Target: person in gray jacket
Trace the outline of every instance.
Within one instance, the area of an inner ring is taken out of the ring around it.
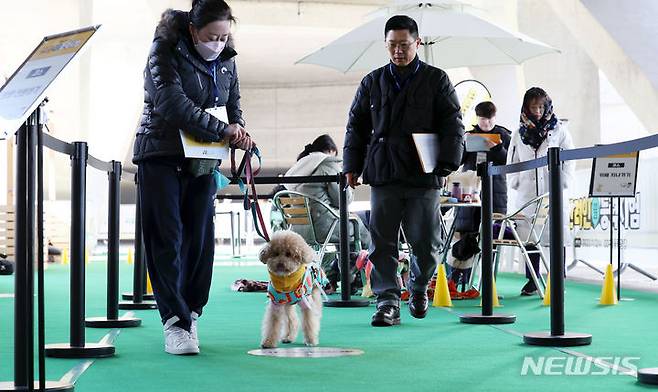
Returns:
[[[284,176],[334,176],[341,172],[342,159],[337,156],[337,146],[331,137],[325,134],[318,137],[311,143],[306,145],[304,149],[297,158],[297,162],[286,172]],[[340,193],[339,184],[335,183],[313,183],[291,184],[285,187],[290,190],[299,192],[316,198],[328,205],[338,214]],[[315,230],[315,237],[320,242],[325,241],[335,218],[316,202],[311,202],[310,208]],[[370,233],[359,218],[354,216],[358,223],[361,248],[366,250],[370,245]],[[331,281],[336,282],[338,278],[332,279],[336,274],[331,270],[331,262],[334,257],[326,257],[322,262],[322,266]],[[298,233],[308,241],[313,237],[308,226],[293,226],[292,230]],[[339,231],[337,226],[331,236],[331,242],[339,242]],[[353,198],[352,190],[348,188],[347,193],[347,201],[349,205]],[[354,226],[348,224],[349,236],[353,238]]]

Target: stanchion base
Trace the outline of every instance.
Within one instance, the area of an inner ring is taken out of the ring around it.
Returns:
[[[74,386],[70,384],[62,382],[56,381],[46,381],[45,386],[45,391],[54,392],[74,391]],[[15,386],[14,382],[0,382],[0,392],[4,392],[27,391],[27,387],[19,387]],[[34,381],[34,390],[37,391],[39,390],[39,381]]]
[[[122,293],[122,298],[123,300],[132,301],[134,297],[134,293],[130,292],[125,292],[127,293]],[[150,301],[155,300],[155,298],[153,294],[143,294],[142,298],[145,300]]]
[[[510,324],[516,322],[516,316],[509,314],[495,314],[491,315],[473,314],[464,314],[460,316],[460,322],[468,324]]]
[[[85,347],[74,347],[67,343],[60,344],[51,344],[45,346],[45,354],[47,357],[58,358],[101,358],[110,357],[115,354],[115,348],[113,345],[97,343],[85,343]]]
[[[141,325],[142,320],[138,318],[124,316],[117,319],[109,319],[106,317],[99,317],[87,318],[85,321],[85,326],[91,328],[126,328],[137,327]]]
[[[638,382],[645,384],[658,385],[658,368],[644,368],[638,370],[637,374]]]
[[[553,335],[549,332],[534,332],[532,333],[524,334],[523,339],[525,344],[532,345],[541,346],[564,347],[579,346],[591,344],[592,339],[592,335],[580,333],[566,332],[562,335]]]
[[[360,300],[331,300],[324,302],[324,307],[338,307],[342,308],[359,307],[366,307],[370,305],[370,302],[367,300]]]
[[[154,302],[142,302],[138,303],[130,302],[120,302],[118,305],[118,309],[127,310],[148,310],[157,309],[157,304]]]

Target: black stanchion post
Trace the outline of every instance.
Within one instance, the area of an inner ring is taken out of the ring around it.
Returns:
[[[549,195],[550,211],[549,218],[550,240],[550,257],[551,277],[550,281],[551,309],[551,331],[524,334],[524,343],[531,345],[566,347],[571,346],[590,345],[592,337],[590,334],[565,332],[564,311],[564,268],[563,207],[563,188],[559,147],[549,147],[548,152],[548,165],[550,178],[549,187]]]
[[[135,250],[133,268],[133,293],[124,293],[122,298],[132,302],[123,302],[119,303],[119,309],[127,309],[140,310],[157,309],[157,303],[149,301],[144,301],[145,297],[144,293],[145,289],[145,261],[144,257],[145,251],[143,243],[143,238],[141,212],[141,201],[139,189],[139,182],[135,174],[136,193],[135,228],[135,241],[134,246]]]
[[[493,200],[492,177],[489,172],[489,163],[483,162],[478,165],[478,173],[482,180],[481,203],[481,216],[482,228],[481,232],[482,256],[482,314],[464,314],[460,316],[461,323],[476,324],[507,324],[515,322],[517,316],[508,314],[493,314],[493,257],[492,232]]]
[[[369,305],[369,301],[365,300],[354,300],[350,299],[351,293],[350,283],[351,273],[349,258],[349,243],[348,220],[347,189],[348,185],[346,181],[346,176],[342,173],[338,173],[338,179],[340,192],[339,203],[339,210],[340,220],[339,224],[340,234],[340,260],[341,282],[341,300],[332,300],[325,302],[325,306],[334,307],[364,307]]]
[[[70,317],[70,344],[53,344],[46,346],[46,355],[50,357],[65,358],[100,358],[114,355],[115,346],[103,343],[85,343],[84,317],[85,309],[85,228],[86,206],[86,172],[88,148],[86,142],[73,142],[73,154],[71,158],[72,167],[71,194],[71,266]]]
[[[19,391],[32,391],[40,387],[34,380],[34,316],[34,287],[35,235],[35,175],[36,171],[35,152],[39,127],[39,107],[18,130],[17,137],[16,170],[16,195],[15,248],[16,257],[15,278],[14,351],[14,382],[0,382],[0,392]],[[73,386],[67,383],[47,381],[40,390],[49,391],[73,391]]]
[[[107,272],[107,313],[106,317],[87,318],[86,322],[86,326],[96,328],[119,328],[136,327],[141,325],[141,319],[133,317],[126,316],[119,318],[118,313],[119,279],[119,257],[120,235],[120,195],[121,163],[116,161],[112,161],[112,169],[108,174],[109,183],[108,206],[108,249]]]

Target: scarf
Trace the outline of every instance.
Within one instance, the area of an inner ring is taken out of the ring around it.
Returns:
[[[294,290],[299,286],[306,271],[306,266],[302,265],[298,270],[289,275],[285,276],[279,276],[275,275],[270,272],[270,280],[274,289],[280,292],[290,292]]]
[[[525,107],[522,110],[520,117],[519,133],[523,143],[530,146],[536,151],[546,139],[549,132],[554,129],[557,123],[557,118],[553,111],[552,100],[547,96],[544,103],[544,114],[540,119],[536,120],[527,111]]]

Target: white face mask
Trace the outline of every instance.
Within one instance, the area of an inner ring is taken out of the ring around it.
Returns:
[[[223,41],[215,41],[205,42],[199,41],[195,44],[195,48],[204,60],[209,61],[213,61],[217,59],[225,47],[226,43]]]

